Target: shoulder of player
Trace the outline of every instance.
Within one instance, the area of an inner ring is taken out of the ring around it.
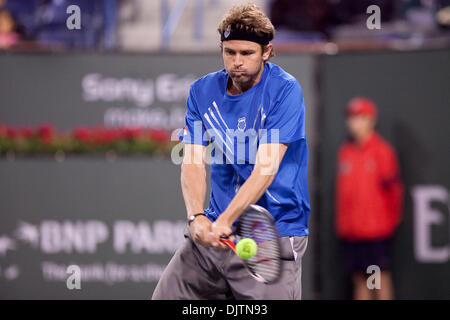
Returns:
[[[374,132],[374,139],[375,145],[377,149],[383,152],[390,153],[394,153],[395,151],[392,145],[378,133],[376,132]]]
[[[207,87],[212,84],[216,84],[222,80],[226,75],[226,71],[223,69],[218,71],[209,73],[201,77],[194,81],[191,85],[191,90],[194,90],[195,93],[201,89],[205,89]]]
[[[271,90],[280,93],[296,89],[301,91],[301,87],[299,83],[296,78],[284,70],[280,66],[270,63],[269,64],[270,72],[268,78],[270,82]]]
[[[380,160],[392,160],[397,158],[397,154],[393,146],[386,140],[377,133],[375,133],[375,142],[376,140],[375,147],[375,151]]]

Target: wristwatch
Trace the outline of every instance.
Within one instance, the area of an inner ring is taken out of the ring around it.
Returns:
[[[196,217],[201,215],[206,216],[204,213],[199,213],[191,215],[188,219],[188,223],[189,225],[193,222]]]

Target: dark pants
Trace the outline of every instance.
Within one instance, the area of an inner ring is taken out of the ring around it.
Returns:
[[[357,242],[341,241],[342,253],[344,266],[347,273],[366,272],[368,266],[373,265],[380,267],[381,271],[389,271],[391,267],[391,246],[392,240],[389,238],[370,241],[359,241]]]

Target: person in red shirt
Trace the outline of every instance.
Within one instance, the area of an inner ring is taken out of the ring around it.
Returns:
[[[347,125],[350,135],[350,139],[342,145],[338,153],[337,166],[336,193],[336,229],[338,237],[342,244],[344,263],[347,272],[351,274],[354,289],[353,293],[354,299],[393,299],[392,279],[390,273],[390,252],[392,237],[401,219],[401,215],[403,196],[403,186],[399,177],[399,166],[395,151],[374,129],[377,118],[377,109],[374,103],[367,98],[355,97],[347,104]],[[380,287],[372,291],[367,284],[367,268],[372,265],[378,266],[381,271]]]

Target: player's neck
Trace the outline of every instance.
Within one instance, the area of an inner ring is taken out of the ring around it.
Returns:
[[[372,137],[372,135],[374,132],[374,130],[369,130],[371,131],[363,132],[365,133],[355,138],[356,142],[359,146],[364,146],[368,140]]]
[[[249,81],[245,83],[238,83],[232,80],[231,76],[227,84],[227,93],[231,95],[236,95],[241,94],[247,91],[257,84],[259,81],[261,77],[264,70],[264,63],[256,76]]]

